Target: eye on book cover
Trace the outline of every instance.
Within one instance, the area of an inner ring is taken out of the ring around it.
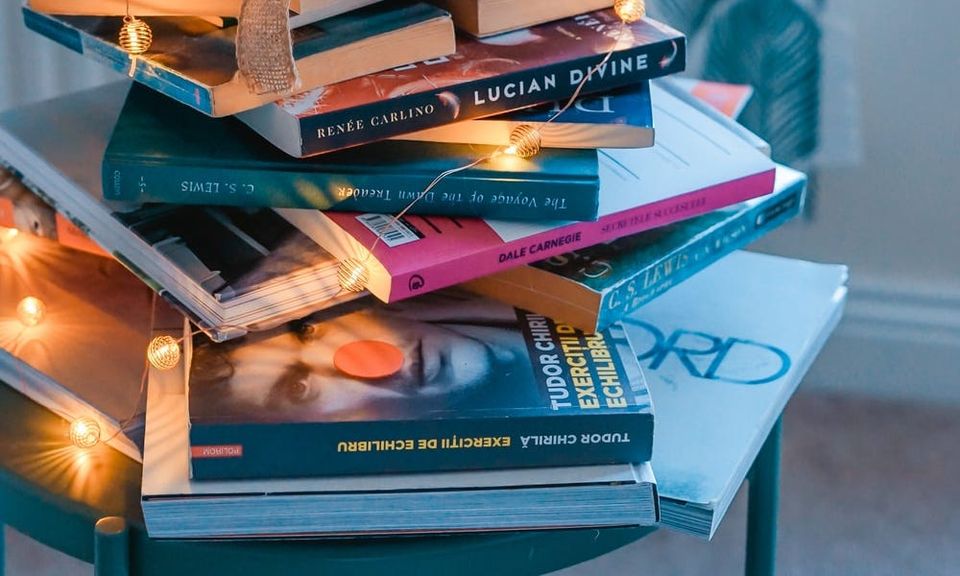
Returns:
[[[369,300],[345,314],[322,313],[284,329],[254,335],[222,345],[199,340],[193,351],[189,382],[192,466],[195,478],[290,476],[640,462],[649,459],[653,429],[653,412],[643,375],[620,325],[591,335],[543,317],[458,291],[448,291],[392,305],[376,304]]]

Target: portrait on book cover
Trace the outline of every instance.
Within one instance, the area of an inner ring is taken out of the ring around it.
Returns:
[[[431,413],[473,409],[544,405],[543,393],[536,384],[526,342],[515,308],[458,291],[445,291],[387,306],[365,300],[351,313],[324,312],[284,328],[217,345],[199,339],[195,345],[190,369],[189,388],[191,417],[204,420],[241,421],[319,421],[414,417]],[[361,340],[387,343],[402,355],[402,365],[385,377],[365,378],[338,367],[335,357],[339,349]]]

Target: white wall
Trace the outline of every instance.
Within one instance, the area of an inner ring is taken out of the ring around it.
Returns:
[[[960,35],[956,30],[960,6],[955,0],[919,0],[915,2],[833,0],[848,3],[855,27],[858,90],[861,106],[864,161],[856,167],[824,169],[818,172],[812,223],[795,223],[759,244],[762,250],[811,259],[844,262],[851,266],[851,294],[846,321],[809,379],[812,385],[899,397],[960,401],[960,382],[956,361],[960,360],[960,194],[958,178],[960,163]]]

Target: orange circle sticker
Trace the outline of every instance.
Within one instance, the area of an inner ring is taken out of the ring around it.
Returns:
[[[337,349],[333,358],[335,368],[346,375],[357,378],[366,379],[376,379],[388,377],[397,373],[402,369],[404,361],[404,353],[396,346],[386,342],[370,340],[361,340],[345,344]]]

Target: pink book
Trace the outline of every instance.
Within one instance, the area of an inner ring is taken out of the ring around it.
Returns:
[[[775,172],[773,163],[732,129],[732,121],[718,116],[709,116],[652,84],[656,143],[651,149],[600,149],[600,219],[594,222],[526,222],[423,216],[409,216],[396,223],[389,214],[326,213],[315,210],[279,209],[279,213],[336,257],[364,260],[370,274],[369,291],[382,301],[393,302],[549,257],[665,225],[772,192]],[[501,157],[495,161],[524,162],[514,157]],[[378,232],[383,239],[374,247]]]

